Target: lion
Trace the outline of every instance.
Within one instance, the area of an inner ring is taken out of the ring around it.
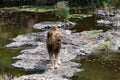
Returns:
[[[47,36],[46,45],[48,52],[50,60],[50,68],[55,69],[59,68],[60,63],[61,65],[60,59],[60,55],[59,54],[61,46],[61,44],[63,37],[60,30],[58,29],[60,28],[55,27],[53,28],[52,28],[48,31]],[[55,62],[54,60],[55,58]]]

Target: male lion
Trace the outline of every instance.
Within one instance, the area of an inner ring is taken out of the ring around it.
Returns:
[[[49,56],[51,65],[51,68],[55,68],[55,69],[59,68],[60,62],[60,60],[59,53],[61,45],[61,41],[63,37],[59,29],[60,28],[54,28],[56,27],[52,28],[48,31],[47,36],[46,44]],[[55,63],[54,60],[54,56],[55,58]]]

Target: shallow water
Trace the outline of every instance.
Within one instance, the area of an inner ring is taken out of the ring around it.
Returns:
[[[12,60],[12,57],[17,56],[19,53],[21,49],[10,49],[2,48],[7,44],[11,42],[11,40],[10,39],[15,37],[20,34],[22,34],[34,32],[34,29],[33,31],[32,26],[36,23],[43,21],[55,21],[59,19],[55,18],[54,12],[42,13],[24,12],[12,12],[14,13],[10,13],[2,14],[0,17],[0,76],[2,75],[6,75],[10,76],[10,79],[7,80],[9,80],[13,78],[14,76],[18,76],[26,74],[39,73],[41,72],[39,71],[25,72],[25,71],[20,69],[16,69],[11,66],[11,64],[15,62],[15,60]],[[74,80],[119,80],[120,78],[120,73],[119,75],[120,70],[117,69],[117,72],[115,72],[112,66],[112,64],[109,64],[109,61],[106,65],[106,61],[104,62],[105,64],[104,64],[99,61],[94,61],[96,60],[96,56],[88,56],[90,57],[80,60],[80,63],[84,64],[81,67],[86,70],[85,71],[72,78]],[[93,17],[78,19],[74,19],[74,21],[78,23],[72,30],[80,31],[87,30],[91,30],[98,29],[107,30],[110,28],[103,26],[99,26],[97,27],[95,23],[96,19],[96,16],[91,16]],[[117,65],[113,67],[115,68],[120,67],[120,65]],[[119,57],[116,57],[116,59],[120,59],[120,55],[118,55]],[[84,9],[82,13],[87,13]],[[95,59],[93,62],[92,60],[95,58]],[[114,73],[114,77],[113,75]],[[114,78],[111,78],[112,77]]]
[[[80,60],[81,61],[77,61],[77,62],[82,64],[83,65],[79,68],[83,68],[85,70],[82,72],[77,74],[76,76],[72,77],[72,80],[120,80],[120,53],[116,53],[112,54],[106,53],[108,54],[101,54],[95,55],[91,55],[85,58]]]
[[[25,74],[30,74],[34,72],[27,72],[21,69],[16,69],[11,66],[11,64],[15,62],[16,61],[11,58],[18,55],[21,49],[7,49],[3,47],[11,42],[11,38],[13,38],[20,34],[23,34],[33,32],[33,31],[32,27],[35,22],[35,16],[30,13],[28,14],[30,15],[26,15],[29,13],[12,13],[14,14],[4,14],[1,16],[0,17],[0,80],[2,79],[5,80],[11,80],[13,77],[18,76]],[[39,71],[34,71],[37,73],[39,73]]]

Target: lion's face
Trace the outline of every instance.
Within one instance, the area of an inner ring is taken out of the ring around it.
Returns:
[[[53,35],[55,39],[57,42],[61,42],[63,38],[63,37],[59,29],[57,27],[54,32],[54,35]]]
[[[63,37],[59,29],[57,28],[52,28],[49,33],[49,39],[57,42],[57,43],[61,43],[61,42],[63,38]]]

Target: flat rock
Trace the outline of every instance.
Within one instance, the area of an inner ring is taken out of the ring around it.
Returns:
[[[80,66],[81,65],[73,62],[65,62],[63,63],[62,63],[61,67],[58,69],[52,69],[54,70],[47,69],[43,74],[39,74],[25,75],[15,79],[13,80],[26,80],[24,79],[33,80],[40,80],[38,79],[42,80],[40,79],[45,80],[52,80],[56,79],[59,80],[57,79],[62,80],[69,80],[66,78],[68,78],[72,77],[75,73],[83,71],[83,69],[77,69],[76,67]]]
[[[61,21],[55,22],[51,22],[47,21],[49,22],[41,22],[34,25],[33,26],[34,29],[41,30],[47,30],[53,27],[59,27],[66,26],[69,27],[67,26],[72,27],[76,25],[76,23],[68,21],[69,22],[59,22]]]

